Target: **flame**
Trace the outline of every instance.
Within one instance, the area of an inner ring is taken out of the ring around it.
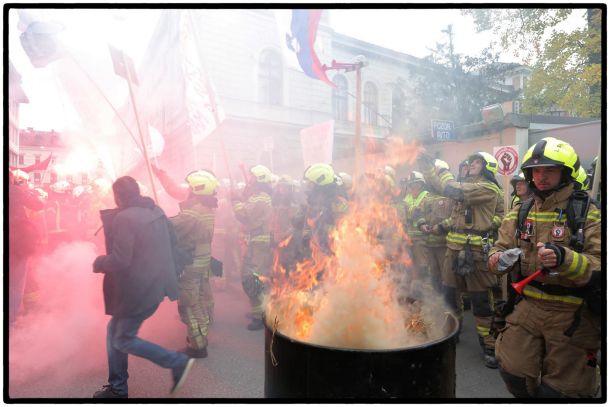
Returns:
[[[279,261],[276,253],[269,291],[266,298],[266,315],[269,320],[278,320],[277,330],[289,337],[321,345],[359,349],[385,349],[412,345],[429,339],[440,332],[426,319],[428,315],[442,314],[439,309],[422,303],[421,286],[411,271],[412,261],[408,253],[409,238],[403,229],[399,213],[393,202],[392,191],[374,171],[359,177],[358,188],[346,214],[336,221],[328,235],[330,248],[326,248],[315,238],[311,237],[311,255],[290,270],[285,270]],[[391,152],[382,157],[374,157],[378,166],[396,162],[397,158],[413,163],[420,149],[417,145],[405,145],[395,140],[390,140]],[[312,216],[305,222],[314,231],[320,217]],[[290,245],[291,237],[280,243],[280,249]]]

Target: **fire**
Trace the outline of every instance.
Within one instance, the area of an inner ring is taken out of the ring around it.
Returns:
[[[356,196],[350,204],[348,213],[338,220],[329,236],[330,252],[324,250],[312,239],[312,256],[297,264],[294,270],[284,270],[278,261],[275,262],[266,302],[266,318],[272,322],[277,318],[279,332],[295,339],[320,345],[358,349],[386,349],[410,346],[440,337],[443,332],[433,322],[442,315],[441,299],[429,287],[414,278],[411,271],[412,262],[407,249],[410,239],[404,232],[398,212],[392,205],[391,190],[378,177],[365,175],[359,181]],[[408,153],[414,161],[418,146],[396,148],[400,154]],[[315,220],[309,219],[310,226],[315,228]],[[424,302],[429,296],[430,302]]]

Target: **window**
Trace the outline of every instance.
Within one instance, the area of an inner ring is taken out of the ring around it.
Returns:
[[[513,113],[518,114],[522,113],[521,112],[521,101],[517,100],[513,101]]]
[[[36,154],[35,157],[35,161],[36,165],[38,163],[40,163],[40,158],[42,157],[38,154]]]
[[[41,181],[41,174],[39,172],[35,172],[34,175],[34,184],[36,185],[40,185]]]
[[[519,76],[514,76],[512,79],[513,89],[516,90],[521,89],[521,77]]]
[[[25,161],[24,154],[19,154],[19,156],[18,161],[19,165],[24,165],[25,163]]]
[[[377,89],[375,85],[371,82],[367,82],[364,87],[363,104],[363,122],[370,125],[377,125],[378,103]]]
[[[335,75],[333,79],[333,83],[337,86],[332,90],[332,100],[333,116],[335,120],[348,121],[348,114],[347,91],[348,87],[346,78],[342,75]]]
[[[258,82],[259,80],[259,100],[263,103],[271,105],[280,105],[282,101],[282,88],[283,84],[282,75],[282,65],[280,57],[276,51],[268,50],[262,53],[260,58],[259,65]]]

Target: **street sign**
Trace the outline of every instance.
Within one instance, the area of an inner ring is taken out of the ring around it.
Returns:
[[[498,172],[501,175],[512,175],[517,168],[519,161],[519,157],[517,151],[518,147],[515,145],[511,145],[509,146],[504,146],[494,147],[493,154],[497,161],[499,165]]]
[[[448,141],[457,139],[457,135],[456,135],[453,121],[439,120],[431,120],[431,135],[434,140],[441,141]]]

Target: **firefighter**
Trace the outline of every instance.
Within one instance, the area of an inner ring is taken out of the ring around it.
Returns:
[[[279,263],[286,271],[293,265],[295,258],[295,254],[290,250],[294,247],[287,247],[287,240],[292,234],[292,222],[298,210],[298,206],[295,199],[293,179],[287,175],[283,175],[279,179],[273,190],[272,203],[273,210],[271,223],[272,241],[272,247],[279,257]]]
[[[579,190],[587,191],[590,190],[589,178],[586,172],[582,166],[581,166],[577,172],[576,177],[574,177],[575,188]]]
[[[423,202],[423,210],[425,223],[420,225],[420,230],[425,234],[425,241],[428,257],[428,261],[427,266],[432,285],[440,294],[442,291],[442,283],[441,272],[446,252],[446,239],[447,233],[450,228],[450,217],[454,203],[450,198],[445,197],[434,191],[430,191]],[[437,171],[441,169],[449,169],[448,164],[442,160],[436,159],[434,163]]]
[[[306,205],[301,205],[294,219],[293,226],[294,231],[290,244],[296,246],[297,261],[311,257],[312,244],[318,247],[326,254],[330,254],[331,250],[329,240],[329,236],[338,219],[348,211],[347,201],[341,195],[338,179],[331,164],[317,163],[309,166],[304,172],[305,190],[307,201]]]
[[[259,276],[267,276],[271,273],[272,261],[271,236],[270,232],[272,212],[272,172],[266,167],[262,165],[256,165],[250,168],[246,188],[241,196],[234,190],[231,198],[235,215],[237,219],[244,227],[246,234],[246,251],[242,265],[241,277],[243,288],[251,303],[251,321],[247,327],[248,330],[259,330],[264,328],[263,319],[263,296],[264,286]]]
[[[584,191],[576,191],[573,182],[580,165],[576,152],[568,143],[549,137],[542,140],[529,148],[523,159],[522,169],[526,180],[534,193],[533,199],[519,203],[507,216],[501,226],[498,240],[490,252],[489,267],[492,272],[501,272],[500,265],[517,281],[541,269],[541,274],[524,286],[519,302],[512,295],[512,310],[506,318],[506,325],[499,333],[496,350],[501,375],[509,391],[516,397],[594,397],[599,385],[596,372],[596,355],[601,345],[600,329],[601,325],[601,213]],[[510,252],[503,256],[503,252],[517,247],[522,251],[512,266],[507,260]]]
[[[337,182],[340,187],[341,194],[346,200],[350,200],[352,196],[353,184],[352,176],[345,172],[338,172],[338,178]]]
[[[425,216],[424,201],[430,192],[426,190],[426,183],[423,174],[417,171],[412,171],[409,176],[407,182],[408,193],[404,200],[406,208],[406,218],[405,231],[409,236],[412,243],[411,251],[414,258],[413,263],[417,271],[416,278],[421,279],[428,275],[428,251],[426,245],[426,237],[421,227],[426,223]]]
[[[218,204],[216,193],[219,183],[216,177],[210,170],[198,170],[187,175],[185,179],[189,187],[189,194],[186,200],[180,202],[180,213],[174,217],[170,218],[175,228],[178,245],[181,249],[191,254],[193,259],[192,264],[186,266],[183,273],[179,276],[178,285],[179,290],[178,309],[181,319],[187,325],[187,345],[183,352],[193,358],[203,358],[207,357],[208,330],[214,302],[210,285],[211,263],[211,246],[214,233],[214,227],[216,211]]]
[[[464,182],[456,182],[453,175],[446,169],[435,170],[433,158],[424,153],[417,158],[426,180],[445,196],[457,201],[451,213],[451,225],[447,237],[447,249],[442,272],[443,291],[448,305],[457,313],[460,318],[457,295],[458,291],[467,291],[471,301],[480,346],[483,350],[485,366],[492,368],[498,367],[494,354],[495,340],[491,333],[493,295],[490,289],[497,284],[496,276],[488,272],[486,248],[492,234],[492,222],[496,207],[499,186],[494,176],[499,165],[491,154],[484,152],[477,152],[468,157],[469,174]]]
[[[511,180],[511,184],[513,188],[512,194],[513,196],[510,206],[511,209],[515,207],[517,203],[526,201],[533,196],[533,192],[526,181],[523,172],[519,172],[521,173],[514,175]]]

